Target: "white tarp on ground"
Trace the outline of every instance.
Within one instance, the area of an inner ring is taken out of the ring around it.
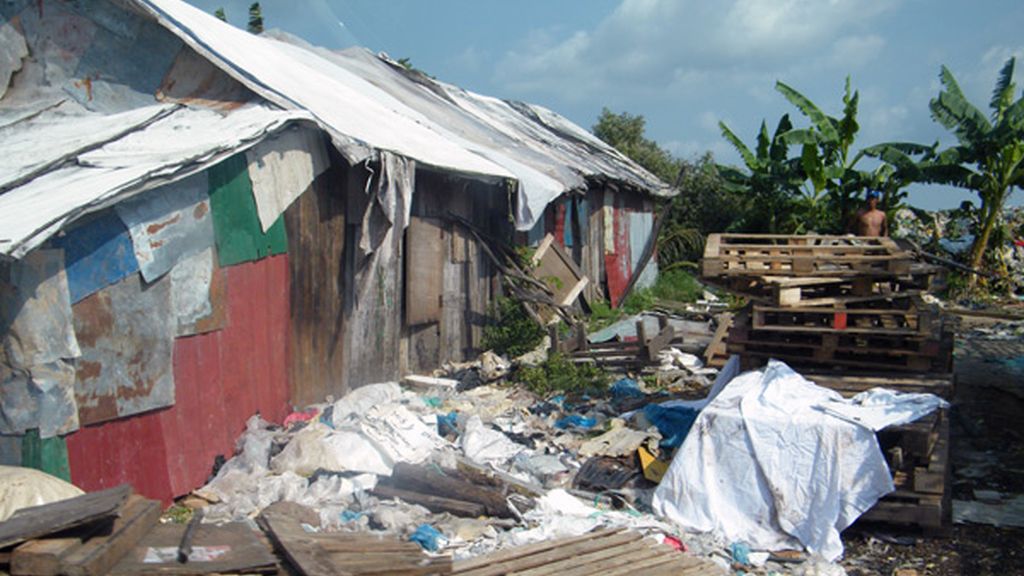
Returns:
[[[890,473],[872,428],[828,414],[823,406],[845,405],[844,416],[855,418],[858,407],[831,390],[814,385],[781,362],[771,361],[765,369],[737,375],[701,412],[654,495],[653,509],[687,529],[700,532],[713,532],[730,541],[744,541],[755,549],[776,550],[801,546],[832,561],[843,553],[840,532],[876,503],[878,499],[894,489]],[[866,407],[863,421],[870,420],[876,408]]]

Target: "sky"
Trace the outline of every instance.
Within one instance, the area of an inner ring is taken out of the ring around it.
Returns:
[[[771,130],[785,112],[800,126],[807,122],[774,88],[777,80],[798,89],[828,114],[840,116],[845,78],[860,95],[859,121],[861,128],[855,148],[888,141],[953,144],[953,137],[931,120],[927,102],[941,90],[938,78],[941,64],[950,68],[970,100],[985,111],[999,70],[1008,57],[1016,55],[1018,91],[1024,82],[1024,2],[1019,0],[577,0],[263,0],[265,27],[283,29],[329,49],[361,45],[396,58],[409,58],[416,67],[444,81],[484,94],[543,105],[590,129],[603,108],[645,116],[648,136],[679,157],[695,158],[710,150],[718,162],[737,164],[740,157],[721,136],[718,124],[721,120],[751,145],[763,119]],[[911,189],[911,203],[929,209],[954,207],[973,194],[950,188],[920,185]],[[209,13],[223,6],[231,23],[244,28],[250,0],[188,0]],[[1016,191],[1010,204],[1024,204],[1024,192]]]

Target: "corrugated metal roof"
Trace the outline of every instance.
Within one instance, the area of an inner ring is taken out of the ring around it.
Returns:
[[[312,119],[302,111],[281,111],[258,105],[249,105],[226,115],[213,111],[177,107],[170,114],[130,132],[108,140],[103,130],[95,130],[96,139],[91,146],[84,145],[84,129],[82,142],[85,152],[69,156],[62,165],[0,195],[0,254],[18,259],[78,216],[109,206],[132,195],[173,182],[202,170],[236,152],[247,148],[291,122]],[[90,116],[65,118],[61,131],[80,132],[68,125],[82,121],[94,127],[96,119]],[[39,139],[25,142],[44,157],[51,142]],[[106,117],[108,122],[119,122],[119,115]],[[6,144],[0,139],[0,150]]]
[[[355,163],[369,158],[377,150],[388,150],[431,166],[467,173],[513,178],[519,182],[521,203],[516,225],[521,229],[529,229],[548,202],[563,193],[584,188],[584,177],[613,180],[656,195],[672,196],[670,187],[580,127],[545,108],[487,97],[422,77],[418,83],[361,48],[334,54],[285,36],[289,43],[241,31],[179,0],[135,0],[184,41],[254,91],[284,107],[303,108],[313,113],[331,134],[342,153]]]

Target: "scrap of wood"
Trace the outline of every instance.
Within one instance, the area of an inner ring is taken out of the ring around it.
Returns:
[[[455,499],[482,504],[487,514],[505,518],[514,516],[504,495],[496,489],[482,487],[459,478],[456,472],[444,473],[439,469],[405,463],[396,463],[390,480],[393,486],[404,489],[435,494],[442,497]]]
[[[307,536],[301,526],[300,520],[289,510],[275,504],[263,510],[258,518],[258,522],[295,570],[300,574],[308,576],[348,576],[352,574],[337,566],[331,561],[325,550],[317,544],[316,540]]]
[[[605,538],[622,533],[623,529],[603,529],[578,536],[552,540],[548,540],[526,545],[502,550],[492,553],[456,562],[453,568],[454,574],[461,574],[492,565],[548,551],[562,546],[566,546],[581,542]]]
[[[61,560],[62,572],[68,576],[100,576],[107,573],[118,561],[134,547],[137,543],[159,520],[161,509],[160,502],[153,500],[148,500],[137,495],[132,495],[122,508],[119,517],[115,520],[112,531],[109,535],[91,537]]]
[[[228,574],[279,573],[278,560],[271,552],[270,545],[260,540],[261,534],[243,523],[231,523],[222,525],[202,524],[197,527],[194,539],[194,548],[219,547],[226,549],[222,556],[206,561],[183,564],[172,558],[165,562],[145,562],[147,554],[151,549],[172,549],[178,547],[186,528],[184,524],[156,524],[109,573],[115,576],[137,575],[141,573],[174,576],[209,574]]]
[[[82,539],[77,537],[70,537],[66,538],[48,538],[31,540],[20,545],[11,553],[10,564],[10,575],[15,576],[57,576],[60,572],[62,559],[82,544]]]
[[[376,497],[384,499],[399,499],[412,504],[420,505],[435,513],[447,512],[457,516],[468,517],[479,517],[485,514],[486,508],[483,504],[417,492],[410,490],[405,490],[385,485],[378,484],[372,492]]]
[[[113,517],[131,492],[131,487],[126,484],[114,488],[85,494],[57,502],[18,510],[5,522],[0,523],[0,548],[5,548],[32,539]]]

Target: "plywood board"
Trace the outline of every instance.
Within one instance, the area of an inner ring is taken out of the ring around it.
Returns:
[[[441,298],[443,291],[443,275],[444,259],[443,228],[441,221],[437,219],[413,216],[406,232],[406,300],[406,324],[412,327],[441,320]]]

